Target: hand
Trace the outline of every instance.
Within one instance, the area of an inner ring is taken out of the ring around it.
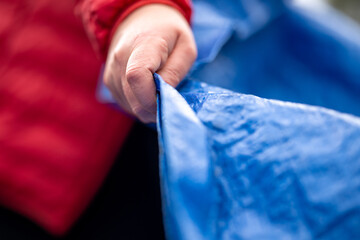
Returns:
[[[112,40],[107,59],[104,74],[104,82],[122,108],[129,113],[136,116],[143,122],[147,123],[156,121],[156,93],[153,75],[156,72],[160,74],[166,82],[175,87],[186,75],[195,60],[197,53],[195,42],[189,25],[184,17],[175,9],[169,6],[158,4],[149,4],[138,9],[131,13],[118,27]]]

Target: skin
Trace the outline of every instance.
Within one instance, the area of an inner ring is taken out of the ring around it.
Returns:
[[[120,106],[127,112],[135,116],[143,122],[147,123],[156,121],[156,93],[153,75],[156,72],[162,76],[165,81],[175,88],[185,76],[189,70],[197,56],[197,52],[195,43],[192,32],[189,25],[183,15],[175,9],[169,6],[158,4],[151,4],[139,8],[133,12],[118,26],[111,43],[105,68],[104,75],[104,83],[108,87]]]

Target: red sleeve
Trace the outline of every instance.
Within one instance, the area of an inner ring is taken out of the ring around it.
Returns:
[[[180,11],[190,24],[191,14],[191,0],[80,0],[77,6],[77,13],[81,16],[87,32],[94,47],[104,60],[106,57],[110,41],[110,38],[113,28],[134,10],[144,5],[152,3],[159,3],[168,5],[173,7]]]

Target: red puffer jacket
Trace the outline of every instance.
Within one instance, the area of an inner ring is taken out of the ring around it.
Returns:
[[[75,17],[74,8],[81,15],[87,32],[96,48],[105,56],[111,32],[115,25],[135,9],[142,5],[154,2],[167,4],[177,8],[189,19],[190,15],[190,4],[185,0],[151,0],[147,1],[105,0],[84,0],[77,3],[73,1],[27,0],[1,0],[0,5],[0,126],[0,203],[5,206],[31,219],[50,232],[57,235],[65,233],[85,208],[105,177],[132,124],[131,119],[97,102],[94,94],[101,63],[95,56],[79,18]]]

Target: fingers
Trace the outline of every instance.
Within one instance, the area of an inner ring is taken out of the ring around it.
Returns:
[[[155,86],[153,78],[153,74],[159,69],[158,73],[171,85],[176,87],[180,81],[184,78],[196,57],[196,50],[193,38],[190,36],[183,35],[173,42],[170,47],[167,41],[160,38],[152,37],[147,37],[146,39],[138,40],[133,49],[129,48],[125,48],[117,49],[114,60],[110,63],[111,75],[104,78],[106,84],[119,104],[121,105],[124,110],[138,117],[143,122],[147,123],[156,121],[156,95]],[[171,51],[170,57],[168,57]]]
[[[182,35],[169,44],[166,40],[156,37],[148,37],[138,40],[133,48],[126,48],[124,47],[116,49],[115,58],[109,64],[107,68],[111,69],[104,78],[105,83],[124,110],[136,116],[143,122],[147,123],[156,121],[156,94],[153,74],[159,69],[158,73],[171,85],[175,87],[183,79],[190,68],[196,57],[196,49],[192,36]]]
[[[151,37],[139,42],[133,50],[129,58],[126,69],[125,76],[126,81],[136,99],[140,105],[132,101],[129,102],[129,103],[134,114],[140,118],[146,118],[146,122],[150,121],[154,122],[156,118],[156,94],[153,76],[156,70],[163,66],[167,59],[170,50],[167,41],[155,37]]]
[[[191,35],[181,35],[178,40],[174,49],[171,54],[166,63],[158,72],[167,83],[174,87],[176,87],[185,76],[190,69],[197,56],[197,52],[195,42]]]
[[[177,10],[167,6],[159,4],[152,4],[141,7],[132,13],[119,25],[113,38],[110,46],[104,74],[104,83],[108,87],[119,104],[124,110],[134,115],[144,122],[155,122],[156,118],[156,94],[153,74],[157,72],[162,75],[165,80],[174,87],[183,79],[196,57],[196,49],[191,30],[185,19]]]

